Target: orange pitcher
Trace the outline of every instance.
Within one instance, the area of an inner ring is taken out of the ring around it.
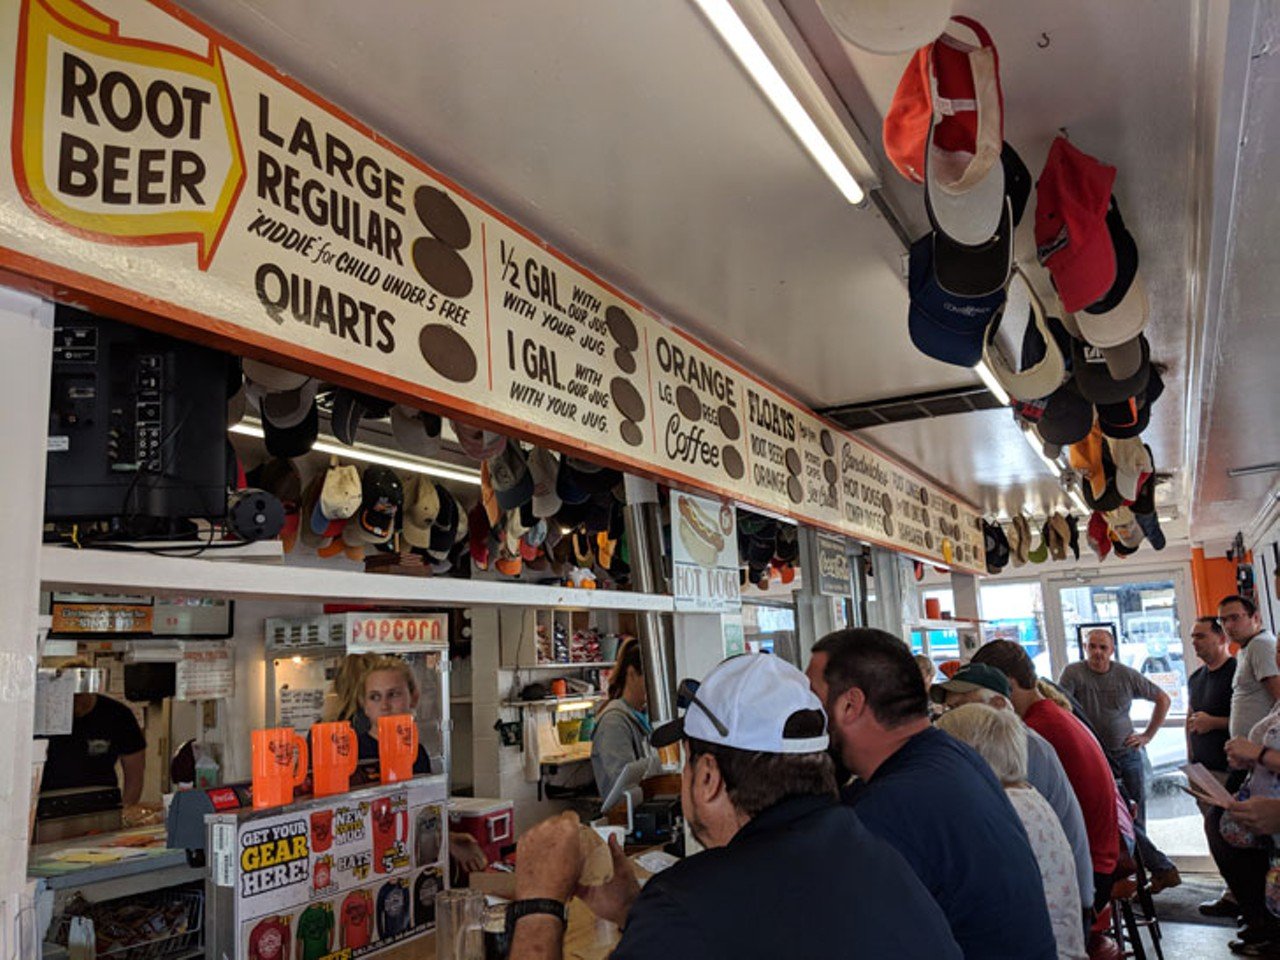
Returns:
[[[378,717],[378,739],[381,783],[389,783],[411,779],[419,745],[418,732],[414,717],[410,713]]]
[[[345,792],[349,789],[350,779],[358,764],[358,749],[356,732],[347,721],[313,724],[310,734],[315,796],[326,796]]]
[[[306,741],[291,728],[254,729],[251,733],[252,755],[252,785],[253,805],[255,809],[284,805],[292,802],[294,789],[305,780],[308,766],[308,751]]]

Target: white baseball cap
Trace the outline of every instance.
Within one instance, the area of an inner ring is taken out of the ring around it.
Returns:
[[[701,684],[688,680],[681,681],[679,700],[686,709],[685,716],[658,727],[651,735],[651,744],[660,748],[687,737],[741,750],[780,754],[801,754],[825,751],[829,744],[825,712],[819,699],[812,691],[805,675],[782,658],[769,654],[743,654],[723,661],[710,671]],[[805,737],[788,736],[785,731],[791,716],[804,711],[816,711],[822,718],[822,735]]]
[[[944,31],[951,13],[951,0],[819,0],[819,7],[829,22],[846,40],[862,49],[879,54],[905,53],[932,42]]]

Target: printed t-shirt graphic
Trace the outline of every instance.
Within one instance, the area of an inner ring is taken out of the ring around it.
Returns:
[[[443,878],[438,870],[427,870],[420,875],[415,883],[414,894],[414,927],[435,925],[435,897],[443,888]]]
[[[289,918],[273,916],[260,921],[253,929],[249,938],[249,960],[290,960],[290,929]]]
[[[334,919],[329,904],[313,904],[305,909],[297,920],[297,936],[300,947],[300,960],[319,960],[331,952]]]
[[[373,850],[374,872],[385,873],[392,869],[387,863],[387,858],[395,856],[400,840],[407,831],[408,815],[406,810],[392,811],[389,798],[381,798],[372,804]]]
[[[407,885],[403,880],[396,879],[387,882],[381,889],[378,896],[377,922],[380,939],[392,937],[406,930],[410,923],[410,900]]]
[[[343,902],[341,910],[341,947],[351,949],[368,945],[372,939],[373,912],[370,892],[358,889],[347,895]]]

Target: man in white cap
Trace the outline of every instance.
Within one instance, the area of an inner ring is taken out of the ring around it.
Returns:
[[[582,869],[578,819],[570,812],[540,823],[522,837],[517,847],[516,899],[508,913],[512,960],[561,958],[566,901],[577,892],[596,914],[624,928],[614,960],[651,957],[744,960],[843,953],[857,956],[955,958],[962,956],[941,910],[904,861],[889,845],[871,836],[853,812],[838,805],[824,712],[802,673],[778,657],[760,654],[729,658],[711,671],[701,685],[685,680],[679,690],[686,715],[653,731],[654,746],[683,743],[682,806],[693,835],[707,848],[653,877],[642,891],[622,850],[612,842],[613,879],[601,887],[577,888]]]

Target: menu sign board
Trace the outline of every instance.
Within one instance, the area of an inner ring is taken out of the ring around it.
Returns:
[[[181,659],[176,663],[175,678],[175,699],[182,701],[193,701],[227,699],[234,695],[235,684],[233,650],[229,643],[207,643],[195,644],[183,643]]]
[[[833,532],[866,537],[931,560],[983,571],[977,512],[856,441],[658,318],[459,187],[165,0],[16,0],[0,8],[0,127],[14,161],[0,169],[0,274],[5,282],[47,290],[49,283],[108,313],[120,307],[167,330],[239,351],[278,356],[407,402],[417,402],[611,462],[628,470],[773,511]],[[893,502],[863,500],[879,492]]]
[[[434,895],[444,888],[447,851],[445,820],[446,786],[443,776],[411,780],[397,788],[381,787],[311,802],[272,816],[238,816],[232,829],[220,822],[213,827],[216,884],[229,890],[234,905],[235,950],[219,943],[219,955],[244,960],[290,956],[296,941],[298,956],[348,960],[376,956],[435,929]]]
[[[670,499],[673,566],[673,591],[676,610],[686,612],[732,612],[740,609],[739,568],[735,512],[731,506],[673,491]]]

